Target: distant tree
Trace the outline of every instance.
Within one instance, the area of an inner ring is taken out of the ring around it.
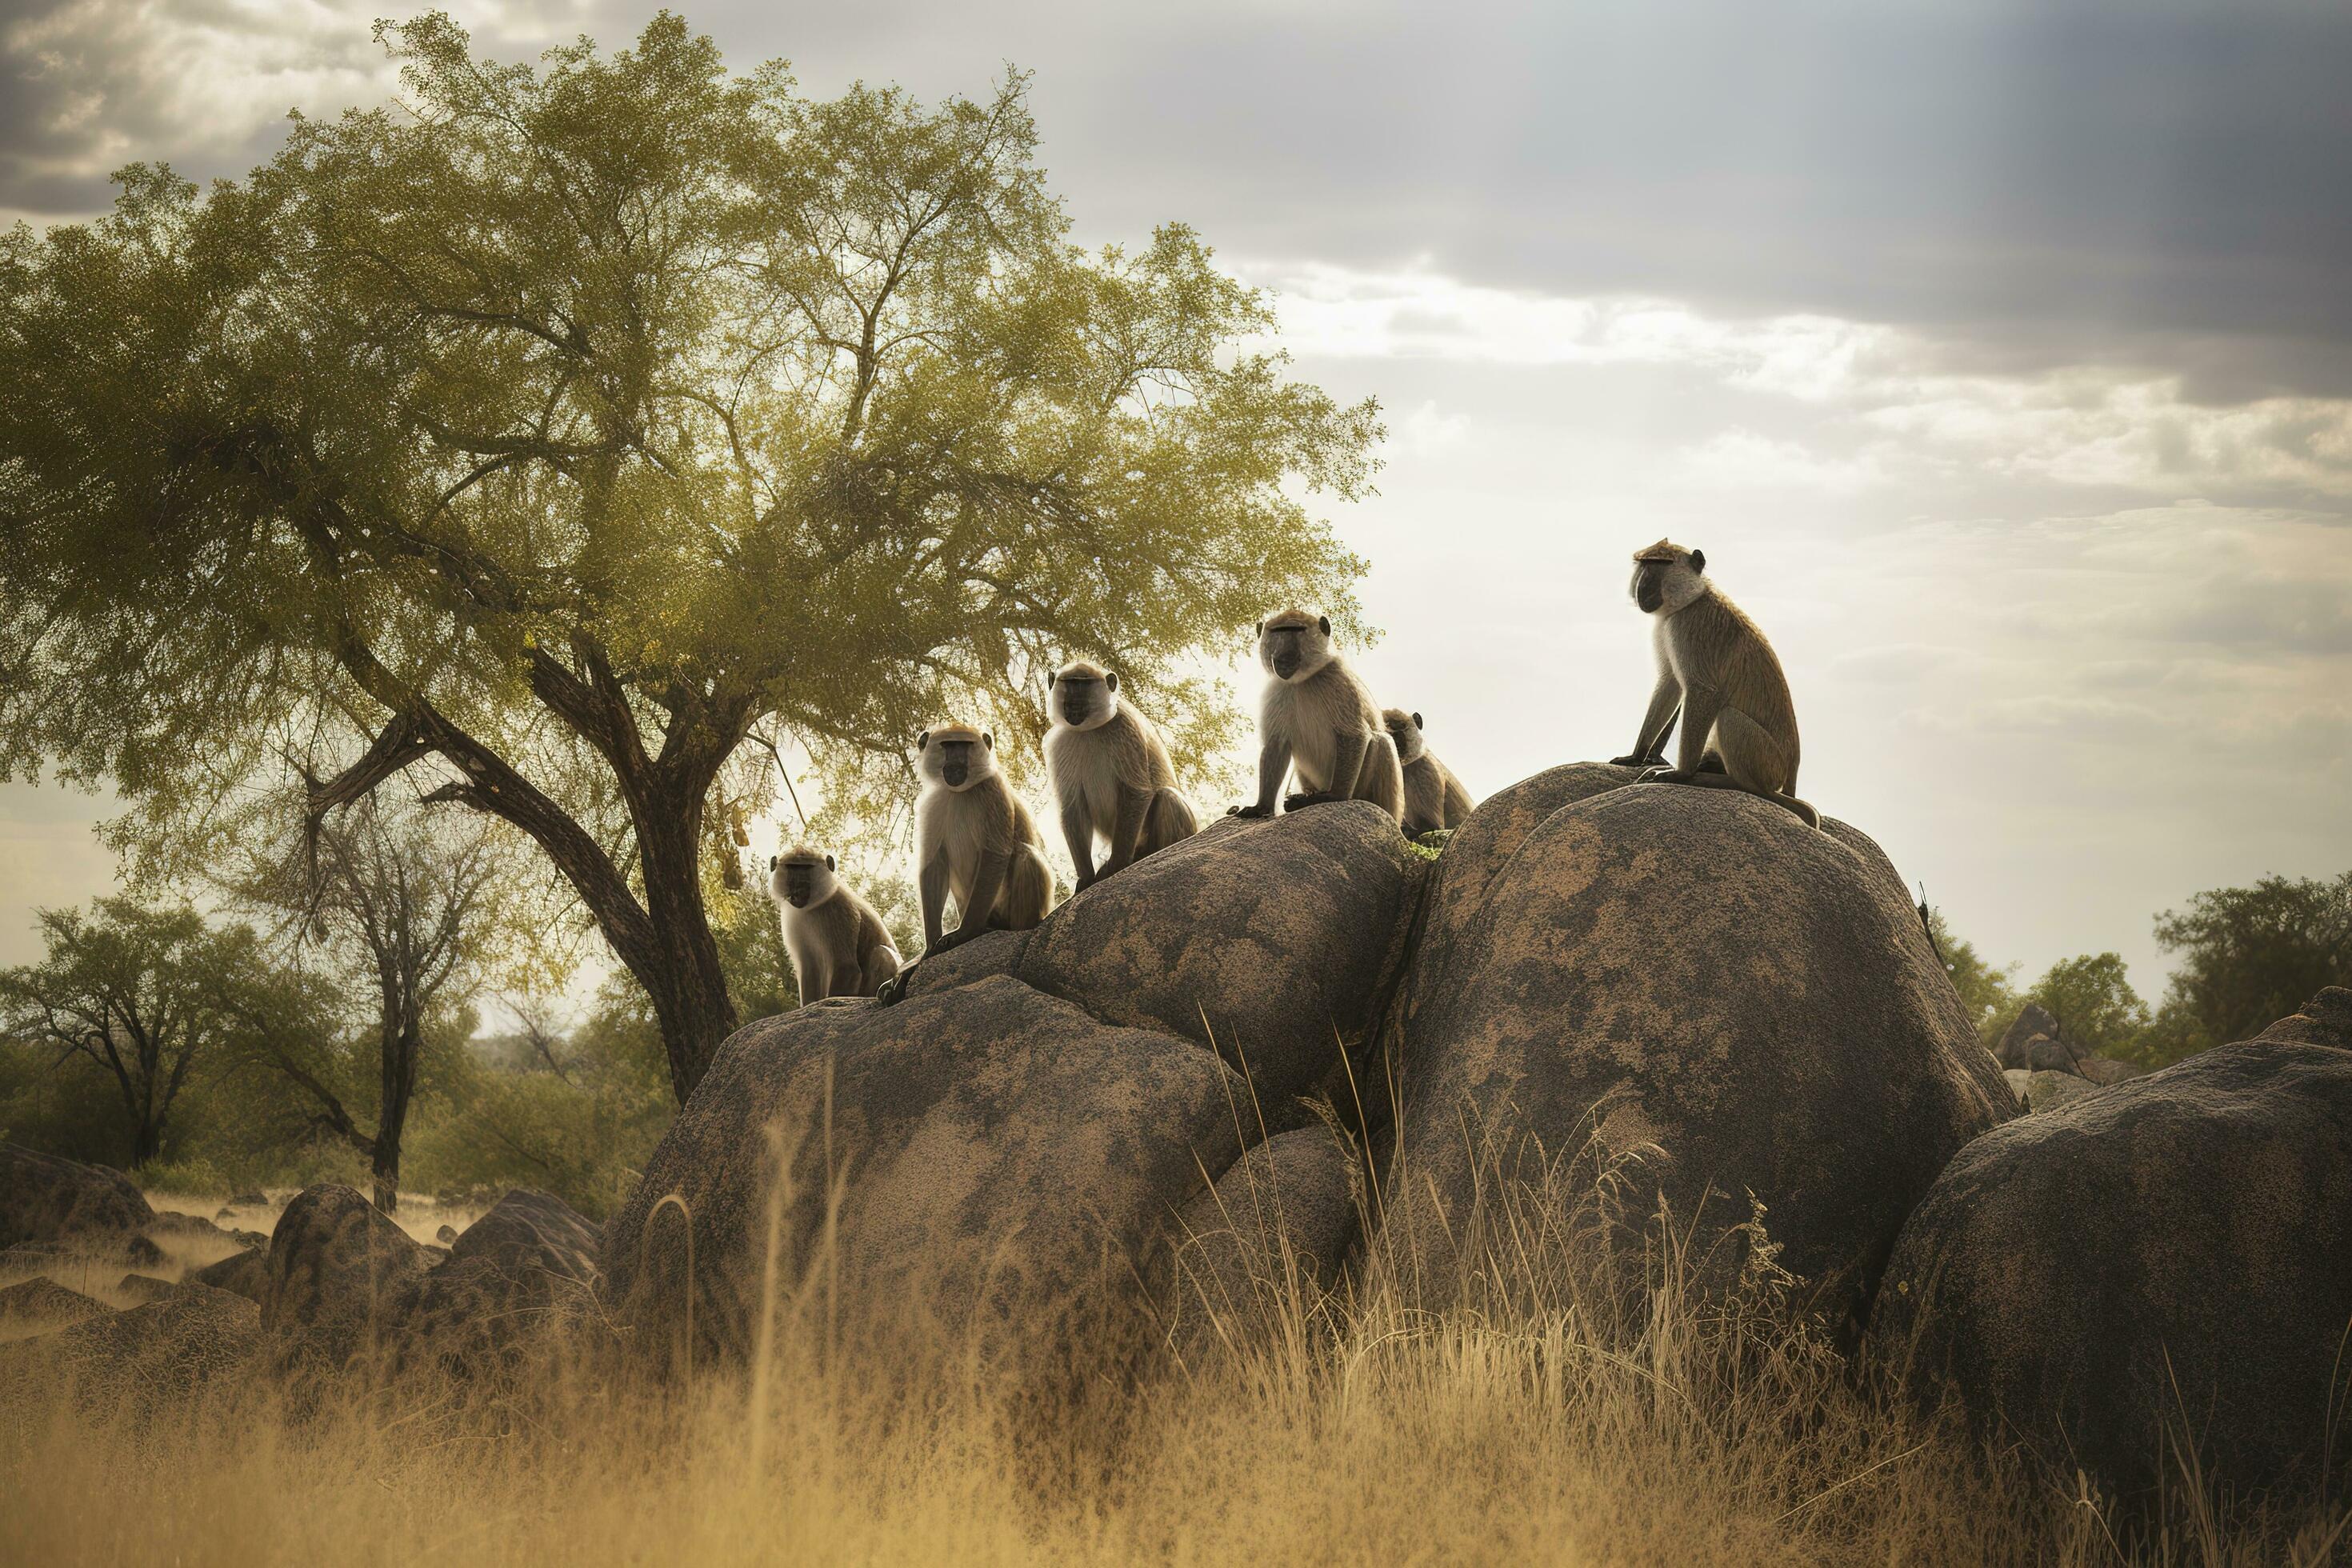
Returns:
[[[269,858],[246,891],[291,916],[288,923],[296,955],[317,965],[230,999],[246,1020],[253,1053],[310,1099],[316,1125],[369,1158],[375,1205],[387,1214],[397,1208],[403,1141],[435,1025],[469,1000],[484,978],[488,952],[513,931],[493,899],[510,871],[500,854],[495,824],[436,822],[434,814],[372,795],[316,823]]]
[[[248,930],[215,931],[191,907],[152,910],[127,897],[97,900],[89,910],[43,910],[37,918],[48,950],[43,963],[0,972],[0,1026],[20,1041],[49,1049],[55,1066],[79,1057],[110,1078],[119,1100],[127,1163],[135,1170],[158,1157],[173,1108],[194,1075],[226,1054],[242,1025],[220,1002],[224,988],[247,983],[256,946]]]
[[[2154,922],[2157,941],[2178,959],[2150,1041],[2151,1053],[2165,1062],[2218,1045],[2250,1038],[2278,1018],[2290,1015],[2324,986],[2352,984],[2352,871],[2330,880],[2271,877],[2248,887],[2216,889],[2195,894],[2184,910],[2164,912]]]
[[[1286,378],[1265,300],[1221,273],[1192,231],[1170,226],[1138,250],[1079,251],[1037,165],[1024,79],[927,111],[895,89],[802,100],[781,65],[730,76],[711,43],[665,13],[624,53],[562,46],[538,68],[484,61],[443,15],[378,29],[404,69],[398,106],[293,122],[284,151],[246,182],[197,190],[160,167],[132,166],[109,216],[0,239],[0,768],[114,783],[134,805],[115,835],[152,872],[201,866],[232,803],[296,736],[349,721],[373,738],[320,767],[310,809],[321,816],[421,764],[434,798],[502,817],[538,845],[647,997],[682,1100],[740,1016],[707,908],[704,874],[735,813],[765,787],[749,738],[793,742],[841,797],[896,809],[914,735],[945,713],[988,719],[1017,768],[1043,730],[1042,672],[1071,653],[1110,663],[1148,700],[1184,760],[1214,752],[1237,725],[1221,689],[1182,674],[1276,603],[1310,601],[1352,626],[1357,561],[1297,498],[1367,491],[1378,414]]]
[[[1954,934],[1940,909],[1930,910],[1928,923],[1930,937],[1958,994],[1970,1023],[1989,1049],[2022,1005],[2012,983],[2017,964],[1996,968],[1984,959],[1969,942]]]
[[[2054,964],[2026,991],[2024,1000],[2042,1006],[2058,1024],[2061,1041],[2084,1056],[2129,1056],[2150,1020],[2147,1006],[2129,984],[2126,965],[2119,954],[2111,952],[2063,960]]]

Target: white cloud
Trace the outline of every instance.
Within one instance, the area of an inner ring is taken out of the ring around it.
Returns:
[[[1877,461],[1868,454],[1843,458],[1827,455],[1798,442],[1767,437],[1743,427],[1733,427],[1683,450],[1680,464],[1683,475],[1701,486],[1740,492],[1760,487],[1818,490],[1848,495],[1883,479]]]
[[[1686,372],[1709,384],[1818,417],[1855,450],[1845,456],[1740,426],[1717,432],[1684,454],[1687,475],[1704,484],[1755,483],[1843,491],[1948,466],[2078,488],[2135,489],[2166,497],[2289,492],[2352,501],[2352,400],[2284,396],[2221,406],[2190,402],[2179,378],[2089,364],[2011,377],[1947,372],[1947,345],[1892,327],[1809,314],[1746,319],[1713,317],[1673,301],[1631,297],[1550,297],[1469,284],[1421,267],[1369,272],[1322,264],[1243,263],[1242,276],[1279,293],[1284,344],[1303,357],[1587,369],[1646,366]]]

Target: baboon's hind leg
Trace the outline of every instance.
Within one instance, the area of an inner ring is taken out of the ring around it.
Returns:
[[[1404,810],[1402,771],[1392,738],[1383,730],[1371,735],[1367,742],[1353,798],[1368,801],[1381,807],[1402,825]]]
[[[1157,791],[1150,806],[1137,850],[1138,858],[1192,837],[1198,830],[1197,817],[1189,800],[1178,790],[1167,786]]]

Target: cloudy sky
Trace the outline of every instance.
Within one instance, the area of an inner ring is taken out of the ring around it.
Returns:
[[[982,89],[1007,61],[1033,70],[1045,161],[1086,239],[1136,238],[1169,217],[1194,224],[1239,275],[1278,290],[1300,374],[1391,411],[1382,494],[1334,520],[1374,567],[1366,599],[1386,637],[1360,660],[1384,700],[1423,710],[1434,747],[1481,793],[1556,762],[1626,749],[1648,687],[1646,631],[1622,596],[1629,552],[1664,534],[1706,548],[1713,574],[1778,640],[1804,722],[1803,795],[1868,830],[1989,954],[2034,972],[2066,953],[2117,948],[2152,996],[2164,977],[2150,916],[2205,887],[2352,868],[2352,5],[2266,0],[1977,3],[1357,5],[1305,1],[1156,7],[953,0],[819,6],[733,0],[686,11],[740,63],[784,56],[808,90],[892,79],[928,97]],[[383,95],[389,76],[367,33],[381,0],[0,0],[0,213],[47,223],[102,205],[110,167],[161,157],[194,174],[238,174],[269,152],[289,107],[323,111]],[[85,797],[0,790],[0,962],[30,957],[29,910],[105,887]],[[640,5],[453,4],[492,52],[520,58],[580,31],[616,44],[644,22]]]

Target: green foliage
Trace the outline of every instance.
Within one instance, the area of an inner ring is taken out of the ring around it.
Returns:
[[[531,1027],[519,1035],[478,1042],[448,1090],[421,1105],[408,1167],[419,1189],[488,1194],[524,1185],[551,1192],[592,1217],[603,1217],[624,1198],[675,1114],[660,1037],[639,1012],[601,1012],[565,1037]]]
[[[1995,1044],[2021,1005],[2013,984],[2016,963],[1997,968],[1980,955],[1971,942],[1954,934],[1940,908],[1930,910],[1928,922],[1931,938],[1958,992],[1970,1025],[1989,1049]]]
[[[477,60],[466,34],[439,14],[378,29],[403,68],[404,106],[296,121],[283,151],[246,182],[199,191],[161,168],[131,167],[107,217],[0,241],[0,770],[112,779],[135,804],[116,837],[152,872],[205,865],[256,776],[278,773],[286,737],[373,731],[371,747],[316,750],[314,804],[347,801],[409,766],[431,773],[429,797],[500,816],[534,839],[649,997],[682,1095],[737,1016],[701,889],[709,819],[765,804],[771,775],[743,747],[758,732],[812,755],[829,797],[869,821],[893,820],[909,795],[912,736],[950,712],[992,722],[1011,768],[1034,767],[1045,670],[1076,654],[1118,667],[1193,769],[1239,725],[1223,690],[1181,676],[1279,601],[1314,602],[1354,627],[1356,560],[1300,498],[1367,492],[1378,414],[1287,378],[1265,300],[1218,271],[1197,236],[1171,224],[1140,247],[1079,251],[1037,165],[1024,78],[927,110],[894,89],[806,100],[779,66],[730,75],[712,45],[665,13],[618,55],[566,45],[532,68]]]
[[[2216,1045],[2248,1039],[2279,1018],[2291,1015],[2324,986],[2352,984],[2352,871],[2332,879],[2267,878],[2250,887],[2216,889],[2193,896],[2185,910],[2164,912],[2154,922],[2157,941],[2178,960],[2149,1043],[2149,1059],[2164,1063]]]
[[[152,910],[130,898],[96,900],[89,910],[42,910],[38,918],[48,952],[43,963],[0,972],[0,1024],[27,1055],[48,1052],[54,1068],[77,1056],[116,1100],[117,1144],[113,1158],[136,1168],[157,1157],[182,1093],[228,1054],[243,1023],[222,999],[248,982],[257,968],[255,938],[248,929],[215,930],[185,904]]]
[[[2024,1001],[2041,1005],[2057,1021],[2063,1041],[2084,1056],[2132,1057],[2150,1020],[2148,1009],[2128,982],[2126,966],[2119,954],[2110,952],[2057,962],[2025,993]]]

